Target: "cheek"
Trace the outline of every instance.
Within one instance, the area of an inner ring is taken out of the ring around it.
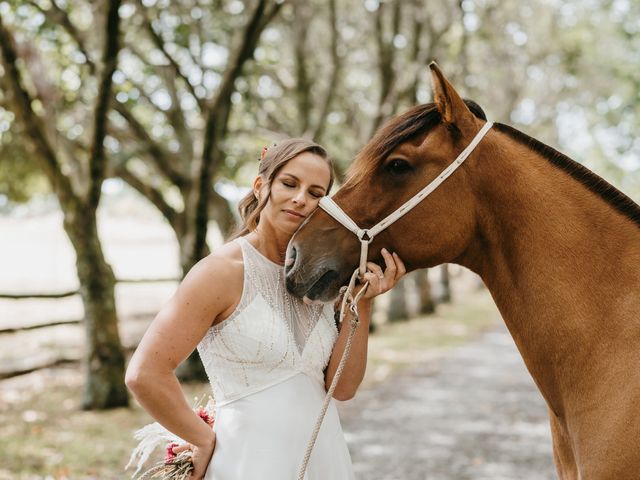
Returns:
[[[283,188],[280,186],[276,185],[272,185],[269,197],[270,202],[278,202],[284,195]]]

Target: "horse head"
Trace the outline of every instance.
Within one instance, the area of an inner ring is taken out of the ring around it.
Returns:
[[[436,65],[432,63],[431,70],[434,87],[434,102],[416,106],[387,122],[363,148],[348,171],[345,183],[332,198],[360,228],[369,228],[394,211],[441,174],[471,141],[486,122],[484,112],[473,102],[462,99]],[[475,191],[470,173],[473,163],[481,161],[482,148],[478,148],[462,168],[458,169],[431,194],[405,215],[376,236],[369,245],[369,260],[382,264],[381,248],[397,252],[410,270],[456,261],[466,253],[476,230]],[[324,211],[319,208],[301,227],[290,241],[287,253],[286,272],[287,288],[297,296],[326,301],[337,296],[339,287],[347,283],[359,261],[360,243],[358,238]]]

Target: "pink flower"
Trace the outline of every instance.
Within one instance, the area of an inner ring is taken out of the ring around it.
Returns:
[[[214,422],[214,418],[206,409],[202,408],[198,408],[196,411],[197,415],[206,423],[210,426],[213,426]]]
[[[167,444],[166,451],[165,464],[167,464],[172,463],[175,458],[176,458],[176,454],[173,452],[173,448],[178,446],[179,444],[174,442]]]

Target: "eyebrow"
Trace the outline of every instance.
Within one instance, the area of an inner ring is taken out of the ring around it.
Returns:
[[[296,176],[292,174],[288,173],[284,173],[282,174],[293,178],[294,180],[299,181],[301,180]],[[326,187],[324,187],[320,185],[311,185],[312,189],[314,187],[319,188],[326,191]]]

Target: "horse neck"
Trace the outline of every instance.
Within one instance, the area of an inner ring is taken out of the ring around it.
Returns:
[[[632,327],[636,336],[640,330],[637,319],[638,305],[637,293],[640,286],[640,228],[580,183],[525,146],[513,142],[506,147],[486,146],[492,151],[473,167],[481,170],[472,173],[478,181],[474,187],[478,202],[478,234],[460,262],[480,274],[491,293],[533,377],[553,410],[561,415],[566,395],[598,369],[597,353],[615,343],[602,341],[628,333]]]

